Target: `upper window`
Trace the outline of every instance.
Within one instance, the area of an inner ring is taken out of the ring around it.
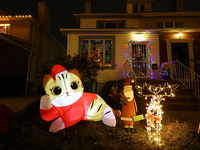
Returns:
[[[147,11],[145,9],[145,5],[143,4],[138,5],[140,4],[133,4],[133,13],[138,13]]]
[[[125,21],[116,21],[118,22],[114,21],[115,22],[109,21],[103,21],[105,22],[101,21],[98,21],[97,24],[97,28],[125,28]]]
[[[88,37],[80,37],[80,49],[81,51],[79,52],[82,57],[91,58],[92,58],[92,60],[98,63],[99,63],[100,66],[105,66],[109,68],[113,68],[115,67],[114,62],[114,37],[94,37],[90,36]]]
[[[133,5],[133,13],[138,13],[138,5]]]
[[[0,33],[6,33],[4,34],[8,33],[8,29],[9,31],[10,24],[0,24]]]
[[[183,22],[156,22],[156,28],[183,28],[184,26]]]
[[[140,9],[141,11],[145,11],[145,5],[140,5]]]

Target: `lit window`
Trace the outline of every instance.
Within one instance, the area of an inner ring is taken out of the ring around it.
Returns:
[[[115,67],[114,62],[114,37],[80,37],[81,49],[80,47],[81,51],[78,53],[80,53],[82,57],[91,58],[92,58],[93,61],[99,63],[100,66],[105,66],[109,68],[113,68]]]
[[[8,32],[10,25],[11,24],[0,24],[0,33],[4,33],[4,34],[8,33]]]

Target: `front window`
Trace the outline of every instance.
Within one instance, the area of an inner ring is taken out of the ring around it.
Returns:
[[[0,24],[0,33],[4,33],[4,34],[8,33],[8,32],[10,25],[11,24]]]
[[[114,37],[80,37],[81,49],[80,53],[82,57],[91,58],[92,58],[93,61],[98,63],[101,66],[105,66],[109,68],[114,68]]]

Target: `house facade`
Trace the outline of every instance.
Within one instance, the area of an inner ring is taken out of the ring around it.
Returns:
[[[118,80],[124,77],[124,73],[123,72],[125,63],[129,61],[137,77],[140,78],[161,79],[161,64],[164,62],[170,62],[174,60],[178,60],[195,72],[200,73],[199,64],[200,66],[200,57],[199,53],[200,49],[200,34],[199,26],[200,28],[199,20],[200,12],[183,12],[183,0],[176,0],[171,3],[173,12],[152,12],[152,4],[155,0],[126,0],[126,6],[123,13],[92,13],[91,8],[92,4],[91,1],[86,1],[85,6],[85,13],[79,14],[73,14],[80,27],[79,29],[60,29],[67,38],[67,54],[73,55],[78,53],[84,57],[91,57],[101,65],[105,67],[106,69],[99,73],[97,79],[99,83],[104,83],[110,80]]]
[[[38,91],[38,87],[42,87],[42,78],[38,74],[38,70],[41,64],[49,60],[51,60],[57,55],[66,55],[66,48],[59,43],[49,32],[49,25],[50,11],[45,2],[38,2],[38,16],[36,21],[31,15],[18,15],[12,16],[5,12],[1,10],[0,13],[0,52],[1,50],[0,61],[1,66],[0,73],[0,77],[1,89],[0,96],[4,96],[20,94],[32,93]]]

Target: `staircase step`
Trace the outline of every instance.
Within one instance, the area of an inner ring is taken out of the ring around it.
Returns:
[[[199,109],[199,103],[188,103],[190,102],[186,103],[174,102],[172,103],[162,103],[163,107],[163,110],[185,110],[198,111]]]

